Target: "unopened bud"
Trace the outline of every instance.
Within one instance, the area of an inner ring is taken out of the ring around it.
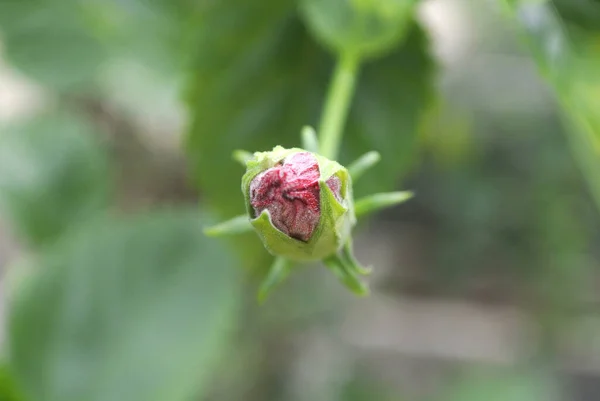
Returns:
[[[336,162],[299,148],[287,149],[276,147],[270,152],[257,152],[252,159],[247,162],[247,171],[243,178],[242,186],[251,223],[261,238],[265,246],[272,254],[298,260],[317,260],[337,252],[348,237],[354,221],[351,181],[347,170]]]

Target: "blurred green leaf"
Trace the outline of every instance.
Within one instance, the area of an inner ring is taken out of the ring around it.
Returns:
[[[76,0],[9,0],[0,2],[0,29],[7,59],[26,74],[45,85],[59,89],[72,89],[91,79],[106,56],[106,50],[89,29],[89,23],[83,17],[83,11]]]
[[[336,54],[355,54],[362,58],[377,56],[384,54],[396,47],[403,38],[407,28],[410,26],[417,0],[300,0],[300,6],[305,20],[311,31],[316,38]]]
[[[23,401],[25,400],[22,395],[20,390],[17,387],[14,379],[13,374],[8,365],[0,361],[0,400],[5,401]]]
[[[198,24],[196,61],[192,69],[191,87],[187,97],[192,120],[187,139],[187,149],[195,181],[213,206],[225,217],[231,217],[245,210],[239,182],[244,171],[231,160],[233,150],[266,151],[279,144],[285,147],[300,146],[301,127],[317,123],[332,69],[332,59],[309,35],[297,16],[295,2],[268,0],[250,2],[229,0],[215,3],[209,7]],[[351,109],[341,163],[348,163],[369,150],[379,150],[384,160],[355,189],[359,195],[374,190],[390,190],[415,156],[419,123],[431,97],[433,63],[428,54],[426,37],[419,27],[413,25],[403,45],[387,57],[366,64],[360,76],[355,101]],[[260,248],[260,243],[255,239],[252,243],[238,242],[245,250]]]
[[[521,374],[511,374],[501,373],[491,374],[480,372],[466,377],[449,390],[444,392],[444,395],[440,397],[440,401],[547,401],[553,399],[549,396],[556,393],[551,392],[551,383],[548,378],[531,372],[521,372]]]
[[[299,145],[301,127],[316,120],[327,81],[327,71],[331,64],[323,52],[310,40],[295,14],[294,4],[290,1],[268,1],[249,2],[239,1],[218,2],[208,9],[196,34],[199,39],[188,101],[192,120],[187,140],[188,153],[193,165],[195,180],[206,192],[213,204],[226,214],[240,213],[244,208],[240,185],[243,169],[233,163],[231,156],[234,149],[246,149],[251,152],[269,150],[277,144],[288,147]]]
[[[39,274],[32,278],[14,300],[9,318],[9,341],[11,361],[20,382],[34,401],[98,401],[103,400],[152,401],[186,401],[205,388],[212,366],[226,342],[226,335],[232,326],[239,292],[236,275],[226,251],[218,243],[203,236],[201,229],[203,222],[196,214],[185,212],[160,212],[122,220],[100,220],[66,239],[40,258]]]
[[[187,54],[183,51],[186,43],[183,39],[187,27],[186,23],[194,18],[194,10],[201,7],[190,0],[76,0],[82,8],[84,18],[88,21],[90,27],[108,48],[111,57],[122,58],[139,61],[158,75],[174,75],[182,70],[182,62]]]
[[[140,61],[158,75],[176,74],[182,71],[183,61],[187,55],[184,36],[195,15],[193,11],[201,6],[190,0],[178,0],[174,1],[160,0],[149,1],[145,0],[47,0],[10,0],[0,2],[0,30],[9,62],[35,80],[54,89],[63,90],[83,89],[96,82],[97,77],[114,58]]]
[[[596,0],[551,0],[562,17],[571,22],[586,28],[596,29],[600,29],[600,3]]]
[[[94,21],[94,30],[109,50],[109,57],[103,65],[97,79],[100,95],[135,121],[142,123],[142,127],[167,131],[176,134],[184,117],[183,105],[180,98],[180,88],[185,77],[185,67],[190,53],[186,39],[187,33],[195,29],[195,8],[201,8],[201,3],[194,0],[78,0],[83,2],[88,19]]]
[[[387,384],[375,378],[370,377],[367,375],[362,375],[362,376],[354,378],[343,386],[340,398],[341,401],[402,401],[406,399],[404,396],[400,395],[397,389],[393,389]]]
[[[355,186],[355,193],[358,197],[377,192],[384,192],[397,189],[399,178],[406,174],[418,158],[421,141],[421,130],[435,101],[434,82],[435,65],[429,54],[429,43],[425,33],[419,26],[413,26],[400,48],[383,59],[365,64],[360,76],[354,105],[351,110],[342,147],[343,154],[350,155],[342,161],[347,164],[368,150],[377,150],[381,155],[381,161],[371,169]]]
[[[548,1],[507,0],[508,7],[520,24],[532,51],[533,55],[546,79],[555,90],[558,99],[573,128],[569,136],[575,156],[581,165],[599,205],[600,205],[600,180],[597,172],[600,168],[600,115],[597,111],[600,107],[600,37],[600,30],[585,30],[578,24],[571,24],[569,19],[558,12],[561,8]]]
[[[0,133],[0,211],[10,222],[18,234],[32,245],[39,245],[45,242],[54,240],[64,231],[88,218],[98,211],[105,209],[108,203],[111,182],[107,157],[90,124],[72,115],[64,114],[55,114],[36,118],[26,123],[6,127]]]

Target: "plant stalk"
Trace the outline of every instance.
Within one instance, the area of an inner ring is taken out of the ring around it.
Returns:
[[[338,59],[329,88],[320,124],[319,131],[320,154],[332,160],[336,160],[339,152],[345,123],[349,110],[357,79],[360,61],[358,57],[354,54],[341,54]]]

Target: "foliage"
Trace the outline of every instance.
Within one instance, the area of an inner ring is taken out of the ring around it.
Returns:
[[[515,401],[540,401],[552,398],[551,386],[552,384],[548,379],[540,374],[522,368],[518,370],[519,374],[510,374],[501,371],[491,375],[490,372],[481,372],[473,373],[464,377],[445,394],[442,400],[447,401],[481,401],[479,400],[502,401],[506,400]]]
[[[210,376],[210,362],[215,362],[233,322],[233,308],[238,297],[235,276],[225,250],[204,238],[195,212],[155,212],[123,220],[102,219],[67,237],[53,249],[40,256],[39,272],[31,281],[24,284],[14,302],[9,324],[11,360],[18,378],[31,399],[52,401],[125,399],[130,400],[187,400],[201,390]]]
[[[202,228],[208,219],[181,207],[168,211],[148,211],[133,217],[112,216],[109,210],[109,195],[114,184],[108,168],[108,155],[84,121],[63,114],[47,117],[4,131],[1,136],[2,166],[0,193],[5,212],[24,241],[36,246],[30,258],[13,266],[17,269],[27,268],[24,276],[12,281],[9,327],[9,357],[14,379],[28,399],[43,400],[121,399],[136,400],[186,400],[204,389],[205,384],[233,326],[239,292],[237,276],[225,249],[203,235]],[[4,386],[8,389],[10,376],[5,375]]]
[[[228,355],[225,364],[236,364],[237,351],[224,354],[239,316],[241,265],[255,269],[268,268],[268,258],[255,235],[241,236],[230,249],[202,234],[202,227],[213,220],[204,208],[221,217],[233,217],[245,209],[239,181],[244,171],[231,161],[234,150],[261,151],[277,146],[299,147],[298,134],[304,125],[316,126],[327,110],[327,89],[337,56],[361,51],[367,56],[352,82],[356,92],[350,103],[338,160],[345,166],[370,149],[381,153],[381,162],[354,186],[357,197],[395,189],[421,157],[421,131],[431,127],[436,68],[427,31],[412,15],[414,0],[259,0],[255,1],[133,0],[0,0],[0,29],[6,61],[48,91],[51,107],[30,120],[0,127],[0,211],[25,249],[26,259],[16,261],[12,270],[27,266],[26,275],[11,292],[7,365],[0,368],[0,399],[9,401],[152,400],[181,401],[209,395],[220,355]],[[549,117],[544,132],[497,142],[485,138],[472,141],[474,156],[452,151],[449,141],[437,146],[458,165],[444,169],[422,169],[413,182],[418,189],[415,209],[424,208],[433,216],[435,236],[426,245],[448,272],[472,276],[501,260],[502,273],[524,279],[527,295],[542,301],[542,352],[553,353],[565,316],[563,310],[575,305],[587,278],[582,254],[592,241],[597,213],[590,212],[575,169],[565,157],[558,124]],[[600,73],[600,8],[595,0],[498,0],[558,101],[568,130],[566,139],[600,208]],[[134,99],[140,115],[153,115],[163,104],[162,84],[179,84],[188,123],[183,145],[188,161],[189,179],[203,197],[200,211],[179,204],[127,216],[115,206],[114,160],[107,151],[101,124],[73,104],[73,98],[110,105],[114,99]],[[547,399],[546,382],[528,371],[521,376],[494,374],[492,378],[476,376],[444,394],[447,399]],[[253,352],[276,355],[282,329],[273,324],[265,335],[259,325],[246,335],[264,348],[241,350],[252,355],[249,369],[255,369]],[[477,130],[493,131],[486,123],[518,134],[537,124],[513,130],[515,115],[476,116]],[[389,398],[361,382],[360,389],[348,389],[347,399]],[[142,66],[148,74],[122,75],[122,65]],[[445,290],[451,287],[448,276],[438,275]],[[312,298],[314,288],[305,288],[301,294]],[[272,377],[284,370],[270,366]],[[516,186],[508,177],[522,177]],[[242,258],[234,261],[231,249]]]
[[[52,242],[67,230],[107,207],[110,199],[110,173],[108,157],[101,149],[93,128],[89,123],[77,116],[61,113],[40,117],[25,124],[6,127],[0,137],[0,209],[11,221],[16,231],[33,246],[40,246],[47,242]]]
[[[47,2],[32,0],[24,1],[4,1],[0,3],[0,24],[2,28],[7,57],[24,72],[44,84],[60,89],[80,87],[94,76],[106,56],[106,50],[88,29],[86,19],[82,17],[82,10],[76,0],[54,0]]]
[[[567,116],[574,128],[570,137],[572,146],[600,206],[600,181],[596,172],[600,166],[598,162],[600,154],[600,119],[596,111],[600,101],[600,77],[597,72],[600,68],[600,49],[597,44],[600,37],[600,24],[594,25],[596,30],[586,28],[587,24],[581,21],[581,16],[585,15],[584,7],[591,8],[590,4],[583,1],[575,3],[558,2],[556,8],[549,2],[516,1],[507,1],[511,10],[517,18],[526,36],[534,57],[547,81],[553,86]],[[593,12],[587,16],[600,23],[597,13]],[[564,17],[560,12],[566,13]]]
[[[402,39],[413,18],[413,11],[417,2],[413,0],[396,1],[378,0],[371,1],[353,0],[349,1],[341,0],[318,1],[312,0],[301,0],[300,6],[307,25],[315,37],[335,53],[354,54],[359,54],[363,57],[373,57],[384,54],[395,48]]]
[[[46,86],[60,91],[77,92],[88,91],[90,86],[96,86],[99,82],[99,77],[112,59],[122,57],[135,58],[152,65],[153,69],[173,74],[183,69],[182,61],[186,54],[182,46],[188,21],[193,21],[197,6],[192,1],[136,0],[123,1],[111,0],[52,0],[46,1],[34,0],[16,1],[0,1],[0,21],[7,58],[25,73]]]
[[[211,205],[224,217],[231,217],[243,211],[244,205],[240,195],[239,178],[244,171],[233,164],[231,154],[236,149],[259,151],[279,145],[290,148],[298,145],[298,133],[305,124],[316,125],[333,59],[310,37],[297,14],[293,2],[263,1],[256,2],[218,2],[207,10],[197,32],[196,55],[188,95],[191,124],[186,145],[195,183],[202,189]],[[350,111],[340,162],[346,163],[358,157],[368,148],[381,152],[383,162],[370,173],[371,179],[360,182],[355,189],[357,195],[393,189],[397,180],[416,158],[420,122],[432,97],[432,77],[433,63],[428,53],[426,35],[419,26],[414,25],[405,41],[389,55],[366,64],[360,76],[354,102]],[[257,261],[264,265],[265,258],[255,259],[260,247],[254,235],[234,243],[245,251],[247,262]]]
[[[4,362],[5,363],[0,364],[0,399],[4,401],[23,401],[24,399],[22,395],[15,382],[13,373],[8,365]]]

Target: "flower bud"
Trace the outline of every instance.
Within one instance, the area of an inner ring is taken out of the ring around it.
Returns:
[[[351,181],[347,170],[336,162],[299,148],[285,149],[278,146],[270,152],[257,152],[252,159],[247,162],[247,171],[242,180],[242,186],[251,223],[266,247],[272,254],[296,260],[318,260],[337,252],[350,234],[350,230],[355,221],[353,207]]]

